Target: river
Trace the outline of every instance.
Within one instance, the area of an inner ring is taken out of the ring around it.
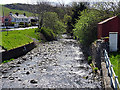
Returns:
[[[16,59],[15,60],[8,63],[4,64],[0,66],[1,73],[0,74],[0,80],[2,81],[1,85],[2,87],[0,88],[93,88],[102,89],[102,84],[101,77],[97,75],[96,77],[91,68],[88,64],[84,57],[83,52],[82,52],[78,42],[75,40],[71,39],[67,39],[63,38],[65,39],[60,39],[57,41],[56,41],[41,43],[34,49],[30,52],[29,52],[25,55]]]

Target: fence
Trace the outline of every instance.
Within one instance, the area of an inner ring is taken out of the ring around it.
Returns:
[[[116,76],[112,66],[113,66],[110,61],[109,56],[108,58],[108,54],[106,50],[104,50],[104,55],[105,59],[106,67],[108,70],[108,74],[110,77],[111,82],[111,86],[116,90],[120,89],[120,85],[118,80],[118,76]]]

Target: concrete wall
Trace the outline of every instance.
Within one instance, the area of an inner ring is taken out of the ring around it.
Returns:
[[[2,61],[11,59],[12,58],[16,58],[25,54],[34,48],[35,46],[34,42],[31,43],[20,47],[7,51],[3,51],[5,52],[0,53],[0,57],[2,54]]]

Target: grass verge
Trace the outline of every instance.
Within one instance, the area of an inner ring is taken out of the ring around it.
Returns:
[[[113,70],[114,68],[115,73],[118,77],[119,83],[120,81],[120,51],[118,52],[113,52],[109,54],[111,63],[113,66]]]
[[[35,29],[25,29],[27,30],[22,30],[8,31],[8,33],[7,35],[7,31],[3,32],[0,32],[1,35],[2,33],[2,42],[0,42],[0,47],[1,45],[4,49],[8,50],[16,48],[22,46],[26,44],[28,44],[34,41],[31,39],[34,38],[38,40],[40,40],[40,36],[39,33],[35,33]]]

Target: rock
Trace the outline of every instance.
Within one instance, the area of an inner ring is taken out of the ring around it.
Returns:
[[[2,74],[9,72],[7,71],[1,71]]]
[[[3,76],[2,78],[9,78],[7,76]]]
[[[23,81],[20,79],[18,79],[18,81]]]
[[[28,75],[31,73],[28,71],[25,73]]]
[[[21,64],[20,60],[19,62],[18,60],[17,64]]]
[[[86,76],[86,79],[88,79],[88,76]]]
[[[26,60],[26,58],[24,57],[21,59]]]
[[[9,77],[10,80],[14,80],[14,77]]]
[[[15,73],[17,71],[15,70],[12,72]]]
[[[28,66],[30,66],[30,64],[25,64]]]
[[[18,68],[17,71],[21,69],[19,68]]]
[[[30,81],[30,83],[35,84],[37,83],[37,80],[34,80],[34,79]]]
[[[32,56],[29,58],[32,59]]]

